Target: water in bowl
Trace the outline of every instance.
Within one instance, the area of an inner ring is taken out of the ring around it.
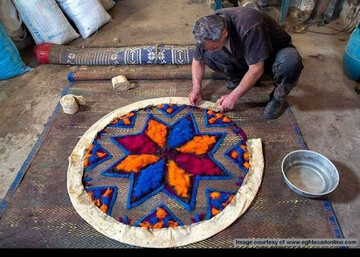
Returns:
[[[293,185],[301,190],[309,193],[318,194],[325,192],[326,188],[326,182],[323,176],[321,171],[311,165],[303,164],[290,167],[287,172],[287,178]]]

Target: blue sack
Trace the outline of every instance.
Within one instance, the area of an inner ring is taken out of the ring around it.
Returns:
[[[31,68],[25,64],[21,58],[18,50],[13,42],[5,30],[0,21],[0,80],[8,79],[22,74],[31,70]]]

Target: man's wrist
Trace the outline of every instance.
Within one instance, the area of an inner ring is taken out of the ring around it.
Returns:
[[[237,101],[241,96],[241,91],[239,90],[240,84],[238,87],[233,90],[230,94],[233,99]]]
[[[194,83],[193,87],[193,91],[200,92],[201,92],[201,85],[195,85]]]

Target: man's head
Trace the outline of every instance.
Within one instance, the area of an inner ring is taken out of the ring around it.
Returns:
[[[228,34],[228,28],[226,18],[219,15],[210,15],[202,17],[194,23],[193,32],[195,39],[200,47],[210,51],[220,50],[223,47],[227,40]]]

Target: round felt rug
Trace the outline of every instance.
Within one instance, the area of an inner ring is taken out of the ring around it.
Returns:
[[[102,234],[124,243],[142,247],[162,248],[182,246],[206,239],[225,229],[246,211],[253,200],[261,184],[264,166],[261,139],[248,139],[243,130],[227,116],[217,111],[217,105],[204,100],[199,107],[190,106],[187,98],[179,97],[168,97],[140,101],[118,109],[105,116],[93,125],[81,138],[69,158],[67,186],[72,204],[81,217]]]

